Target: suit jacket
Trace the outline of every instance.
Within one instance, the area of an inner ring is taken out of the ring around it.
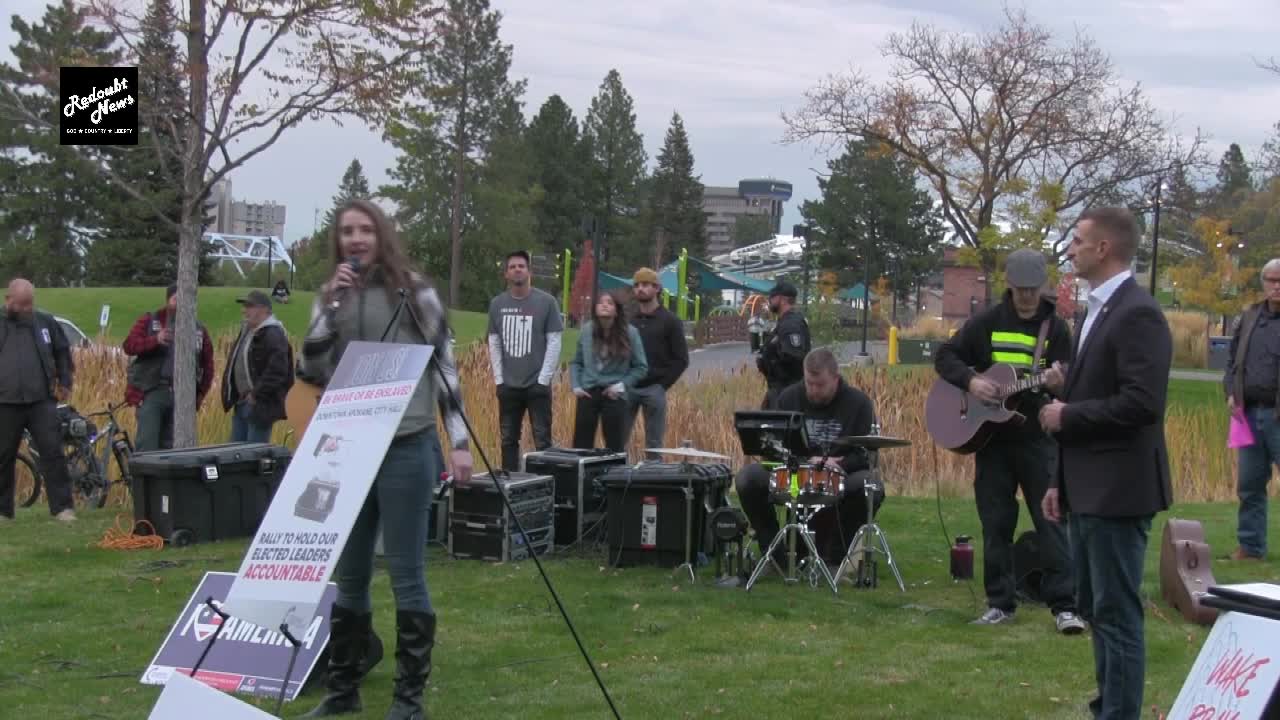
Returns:
[[[1061,430],[1055,435],[1060,447],[1053,483],[1059,490],[1063,511],[1108,517],[1133,517],[1150,515],[1168,508],[1173,498],[1163,426],[1172,353],[1172,338],[1166,318],[1155,300],[1130,277],[1122,282],[1101,310],[1082,346],[1075,348],[1065,381]]]

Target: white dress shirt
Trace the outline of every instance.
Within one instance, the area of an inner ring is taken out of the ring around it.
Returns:
[[[1127,279],[1133,275],[1130,270],[1124,270],[1106,281],[1096,288],[1091,289],[1087,297],[1087,309],[1086,316],[1083,322],[1078,340],[1077,348],[1083,348],[1085,340],[1102,309],[1112,296],[1118,287]]]

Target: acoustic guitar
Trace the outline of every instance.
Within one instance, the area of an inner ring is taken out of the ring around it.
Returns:
[[[988,403],[940,378],[935,381],[927,397],[925,409],[926,428],[935,443],[944,448],[960,454],[971,454],[985,446],[999,427],[1010,422],[1020,424],[1025,421],[1025,416],[1010,408],[1019,393],[1040,388],[1045,384],[1046,372],[1035,373],[1019,380],[1015,369],[1009,364],[996,364],[979,375],[998,385],[1000,401]]]
[[[287,418],[286,422],[291,429],[295,438],[300,441],[318,408],[320,400],[324,392],[324,388],[308,381],[299,375],[295,379],[294,383],[285,400]]]

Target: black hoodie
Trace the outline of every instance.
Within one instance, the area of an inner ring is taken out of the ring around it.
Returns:
[[[967,390],[969,381],[974,375],[985,371],[993,365],[992,332],[1012,332],[1038,337],[1041,324],[1046,314],[1053,317],[1047,337],[1047,344],[1041,355],[1041,370],[1050,367],[1054,362],[1069,363],[1072,339],[1067,322],[1056,315],[1056,304],[1048,298],[1042,298],[1035,316],[1027,321],[1019,317],[1012,301],[1012,291],[1007,290],[1001,303],[985,310],[969,319],[959,331],[939,348],[935,358],[935,368],[941,378],[960,388]],[[1019,399],[1015,409],[1028,419],[1020,426],[1009,423],[999,431],[998,435],[1012,432],[1042,434],[1038,419],[1039,409],[1049,400],[1045,391],[1024,392]],[[1019,376],[1025,375],[1025,369],[1019,369]]]

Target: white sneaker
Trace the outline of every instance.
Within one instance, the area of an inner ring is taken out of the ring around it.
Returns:
[[[1075,635],[1083,633],[1086,628],[1085,622],[1078,617],[1074,612],[1065,611],[1058,613],[1055,617],[1055,622],[1057,630],[1064,635]]]
[[[981,616],[969,624],[978,625],[996,625],[1013,621],[1013,613],[1007,612],[997,608],[991,607]]]
[[[66,523],[76,522],[77,518],[73,510],[69,509],[65,509],[54,516],[56,520]]]

